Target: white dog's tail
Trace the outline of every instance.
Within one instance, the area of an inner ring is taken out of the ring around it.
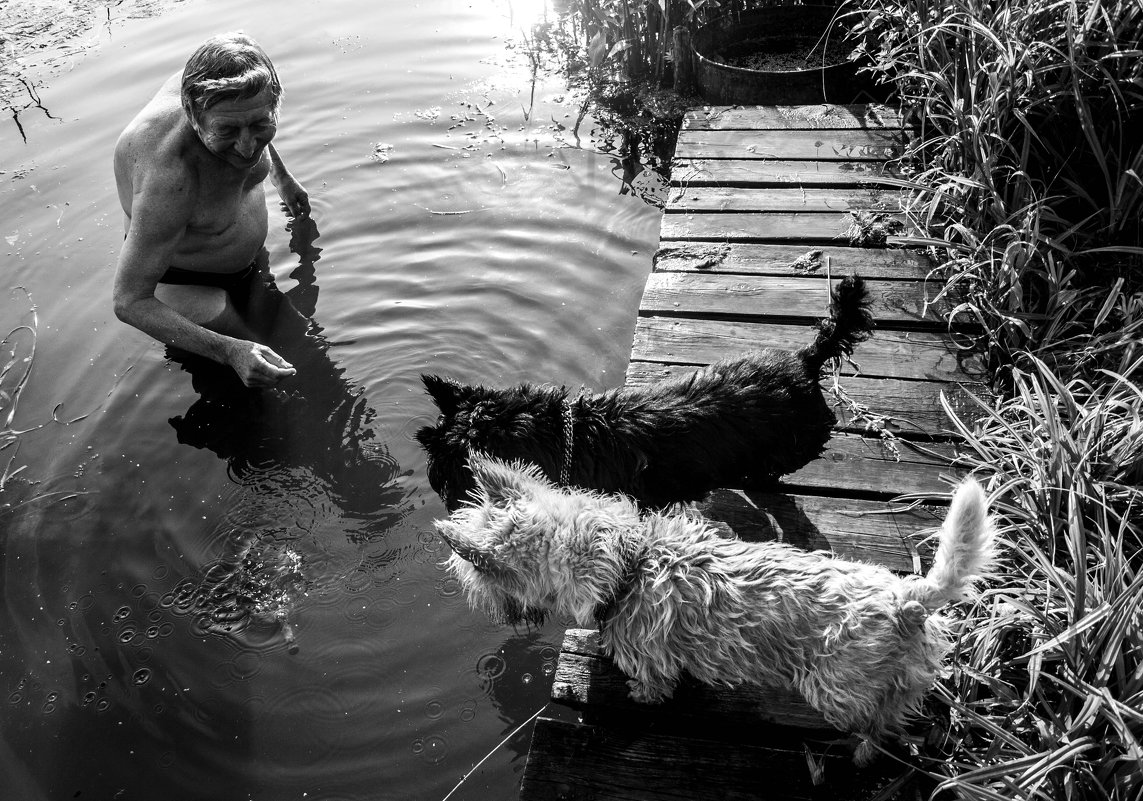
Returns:
[[[970,478],[962,482],[955,493],[948,515],[941,528],[937,552],[932,566],[925,578],[910,584],[907,594],[931,612],[948,602],[963,600],[972,597],[974,580],[988,574],[993,567],[996,551],[996,535],[994,519],[989,515],[985,495],[978,483]]]

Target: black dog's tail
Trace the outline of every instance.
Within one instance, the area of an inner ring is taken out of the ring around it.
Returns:
[[[817,376],[826,362],[832,359],[851,356],[856,345],[869,337],[873,327],[873,320],[868,310],[869,300],[864,281],[860,276],[853,274],[843,279],[833,292],[829,318],[820,321],[817,325],[817,335],[812,343],[801,350],[801,355],[810,372]]]

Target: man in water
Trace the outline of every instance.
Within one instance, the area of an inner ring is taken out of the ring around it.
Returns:
[[[276,133],[282,89],[270,59],[255,41],[239,32],[211,37],[191,55],[182,73],[172,76],[122,133],[115,148],[114,169],[126,230],[113,287],[116,317],[166,344],[231,367],[247,387],[270,387],[296,372],[293,366],[258,339],[249,321],[266,289],[258,262],[269,228],[263,180],[269,177],[290,214],[297,219],[310,214],[308,194],[286,168],[271,143]]]

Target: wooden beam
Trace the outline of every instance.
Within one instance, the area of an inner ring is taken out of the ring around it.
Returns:
[[[686,111],[682,127],[684,131],[692,130],[825,129],[875,129],[880,128],[899,129],[903,127],[903,116],[898,108],[877,104],[855,104],[849,105],[818,104],[812,105],[744,106],[702,106]]]
[[[703,185],[753,187],[825,186],[844,187],[857,187],[867,185],[891,185],[894,180],[900,180],[905,177],[897,167],[878,162],[851,161],[820,161],[678,158],[672,164],[671,186],[691,187]]]
[[[717,315],[764,318],[780,314],[786,318],[803,317],[811,321],[828,316],[829,286],[818,278],[755,276],[696,273],[655,272],[648,277],[639,308],[640,312],[681,314],[691,316],[708,316]],[[943,309],[927,310],[925,287],[922,283],[872,280],[866,282],[870,301],[870,310],[880,326],[891,328],[903,324],[919,324],[944,329],[946,325],[938,313]]]
[[[810,343],[814,334],[809,326],[763,323],[643,316],[636,321],[631,360],[678,364],[704,365],[733,354],[769,347],[793,350]],[[946,336],[930,332],[906,332],[879,329],[871,338],[857,347],[854,357],[862,375],[940,381],[964,381],[972,378],[964,369],[979,370],[974,357],[958,353]],[[853,374],[857,372],[850,364],[842,364],[842,374]]]
[[[807,754],[796,740],[786,749],[662,734],[653,731],[594,726],[541,717],[537,722],[521,784],[520,801],[757,801],[764,798],[785,801],[852,801],[856,798],[872,797],[878,785],[885,785],[884,768],[859,773],[838,747],[812,755],[815,766],[825,773],[827,784],[816,787],[810,771]]]
[[[942,393],[954,411],[972,414],[976,406],[971,396],[987,399],[991,396],[982,385],[887,378],[872,378],[851,375],[838,378],[838,387],[857,407],[825,395],[839,419],[838,429],[861,433],[873,422],[894,434],[952,436],[954,429],[941,403]],[[690,374],[696,369],[696,365],[684,365],[631,361],[628,365],[625,384],[632,386],[646,386],[662,381]],[[833,378],[828,376],[823,382],[823,390],[828,392]]]
[[[812,275],[825,278],[827,269],[834,278],[854,271],[868,278],[925,279],[931,268],[930,260],[920,252],[898,249],[883,249],[783,244],[668,242],[661,246],[655,256],[655,271],[701,271],[766,275]]]
[[[637,705],[627,697],[626,679],[600,649],[598,632],[571,628],[565,636],[551,693],[557,712],[537,720],[521,786],[521,801],[694,801],[778,799],[785,801],[846,801],[868,797],[902,771],[891,759],[860,771],[852,763],[852,740],[837,741],[845,736],[825,728],[821,716],[793,692],[746,686],[735,688],[701,686],[692,681],[681,684],[672,698],[659,705]],[[555,717],[565,705],[583,712],[583,722]],[[780,719],[782,725],[765,725]]]
[[[779,211],[828,212],[869,211],[900,212],[905,195],[901,190],[869,188],[824,189],[820,188],[735,188],[700,186],[696,187],[675,187],[670,190],[665,210],[667,214],[698,212],[772,212]]]
[[[725,725],[765,722],[820,730],[829,728],[820,714],[814,710],[793,690],[749,685],[731,694],[724,687],[712,687],[689,681],[680,685],[672,699],[661,705],[646,705],[633,702],[628,695],[627,678],[601,650],[598,631],[572,628],[566,632],[552,687],[552,699],[576,709],[593,707],[605,710],[609,716],[626,713],[670,716],[672,727],[684,729],[702,725],[702,718],[719,717]]]
[[[746,131],[704,130],[684,130],[679,134],[674,155],[678,158],[717,158],[861,161],[881,161],[901,157],[907,139],[903,131],[888,129],[834,129],[830,130],[752,130]]]
[[[942,478],[954,476],[950,463],[955,454],[955,447],[945,443],[927,443],[922,446],[906,440],[887,440],[838,432],[830,440],[821,456],[795,472],[780,479],[779,492],[839,495],[850,493],[887,499],[910,494],[939,495],[949,492],[950,483]]]
[[[775,241],[780,242],[796,241],[841,244],[856,244],[850,236],[862,237],[862,230],[855,227],[856,219],[853,213],[813,212],[762,212],[731,214],[709,213],[665,214],[661,220],[660,240],[721,240],[755,242]],[[906,235],[905,219],[902,214],[877,212],[886,225],[885,235]]]
[[[930,505],[914,507],[890,502],[735,489],[717,489],[696,505],[697,510],[709,519],[725,523],[741,539],[752,541],[778,540],[809,551],[830,551],[839,558],[878,564],[900,573],[922,573],[931,562],[932,547],[922,539],[938,528],[946,511],[945,507]]]

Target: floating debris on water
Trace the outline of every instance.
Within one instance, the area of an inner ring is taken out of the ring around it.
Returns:
[[[388,161],[394,148],[393,144],[381,143],[374,145],[372,153],[370,155],[370,160],[375,161],[382,164]]]

